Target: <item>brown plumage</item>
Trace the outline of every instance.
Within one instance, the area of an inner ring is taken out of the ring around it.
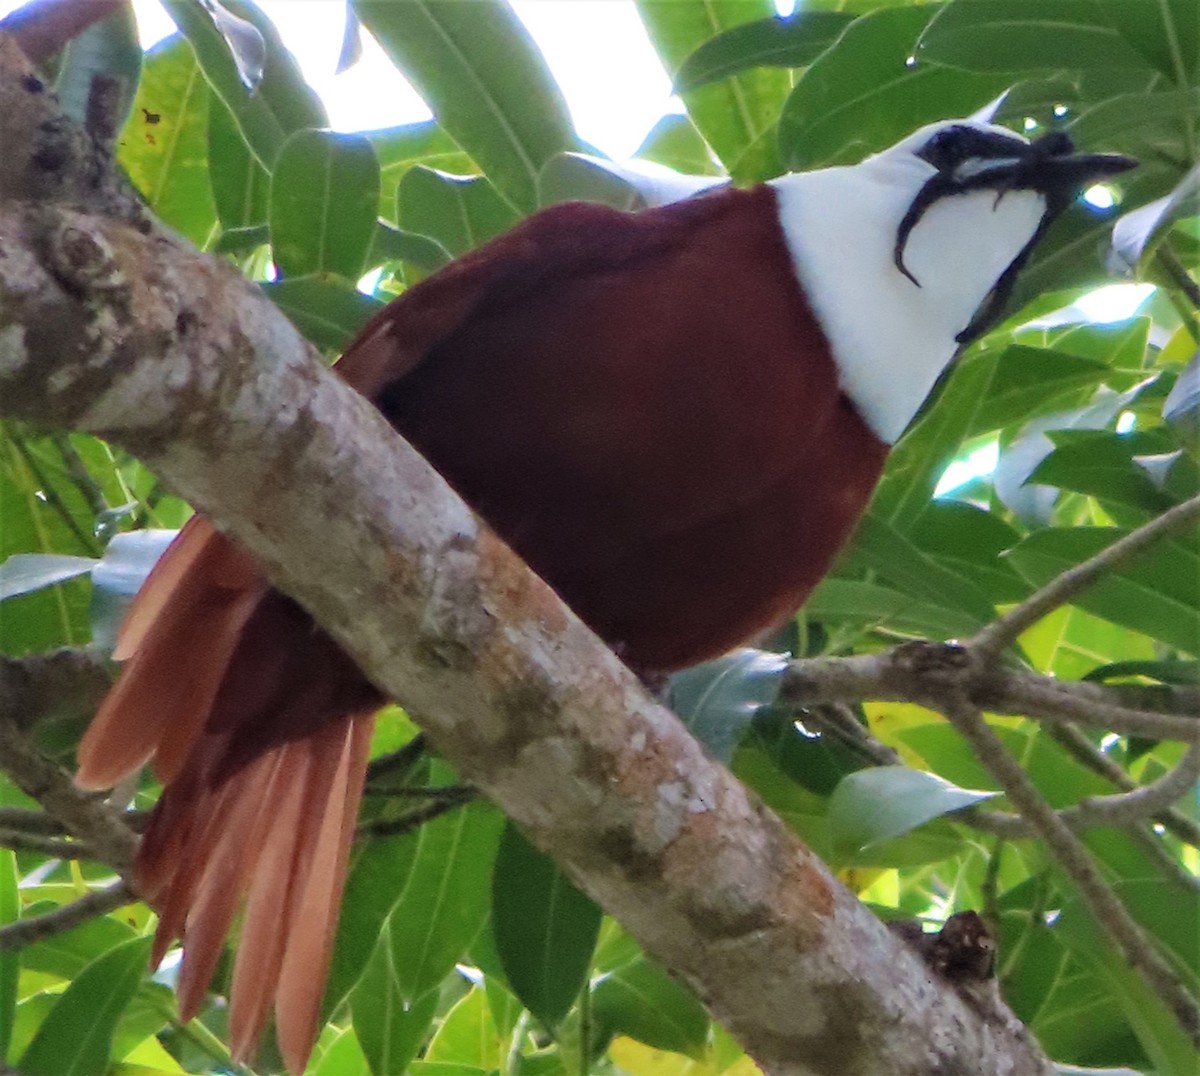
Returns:
[[[882,468],[886,450],[840,393],[829,347],[799,288],[780,228],[772,189],[716,193],[635,215],[582,204],[554,206],[411,289],[371,321],[337,366],[603,638],[640,670],[670,670],[719,654],[792,613],[823,574],[859,516]],[[129,663],[80,747],[80,784],[104,788],[151,759],[165,788],[138,855],[135,883],[161,916],[154,958],[182,935],[181,1009],[185,1017],[197,1011],[235,914],[245,901],[241,946],[233,977],[231,1027],[235,1057],[249,1055],[272,1006],[288,1068],[301,1069],[318,1031],[319,1010],[378,693],[307,614],[269,586],[252,561],[200,517],[187,526],[154,571],[129,612],[116,655]]]

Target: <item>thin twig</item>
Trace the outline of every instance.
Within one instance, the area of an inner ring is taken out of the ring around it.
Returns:
[[[43,915],[17,921],[0,928],[0,951],[17,949],[70,930],[89,920],[97,918],[138,899],[123,879],[104,889],[92,892],[81,898]]]
[[[1136,781],[1117,763],[1093,744],[1074,724],[1051,725],[1047,731],[1053,739],[1071,753],[1073,757],[1111,782],[1114,786],[1123,791],[1131,791],[1139,787]],[[1155,820],[1180,841],[1200,848],[1200,825],[1175,808],[1169,807],[1154,816]]]
[[[28,834],[51,836],[62,836],[66,831],[62,823],[45,812],[15,808],[0,807],[0,829],[16,830]]]
[[[369,794],[387,798],[437,800],[451,798],[457,795],[475,792],[470,786],[444,786],[440,787],[418,786],[390,786],[379,784],[368,784],[365,789]]]
[[[1200,1046],[1200,1006],[1123,905],[1100,873],[1083,843],[1047,802],[984,719],[981,711],[964,698],[944,708],[946,716],[972,747],[976,757],[997,780],[1016,809],[1031,822],[1064,873],[1069,877],[1098,923],[1102,926],[1124,957],[1175,1016],[1182,1029]]]
[[[1160,836],[1147,822],[1123,827],[1123,831],[1139,848],[1145,856],[1156,864],[1157,869],[1164,879],[1185,890],[1200,891],[1200,878],[1186,868],[1179,856],[1166,845]]]
[[[393,819],[381,819],[364,823],[357,828],[356,839],[370,839],[395,836],[407,833],[439,816],[466,804],[479,795],[472,788],[456,788],[454,795],[413,810]]]
[[[35,455],[20,437],[13,436],[10,441],[37,483],[37,488],[47,504],[56,512],[66,527],[76,538],[88,555],[99,557],[103,551],[99,541],[80,526],[68,506],[63,500],[57,489],[45,473]]]
[[[127,871],[132,860],[136,842],[135,834],[102,800],[75,787],[69,775],[38,752],[12,721],[0,716],[0,767],[22,791],[39,802],[47,813],[60,820],[70,832],[87,842],[94,852],[94,857],[122,873]]]
[[[883,766],[903,764],[903,760],[898,752],[875,737],[858,721],[850,707],[842,702],[812,708],[802,716],[806,726],[823,731],[835,736],[851,749],[859,753],[876,765]]]
[[[41,719],[49,716],[91,718],[111,685],[108,663],[96,652],[85,648],[64,648],[58,650],[15,658],[0,655],[0,719],[7,719],[23,730],[29,729]]]
[[[1089,797],[1081,801],[1076,809],[1081,816],[1107,820],[1096,824],[1120,825],[1156,817],[1161,811],[1177,802],[1193,788],[1200,774],[1200,743],[1193,742],[1177,764],[1161,776],[1146,784],[1128,791],[1107,796]]]
[[[1044,616],[1065,604],[1096,583],[1115,567],[1140,555],[1156,543],[1172,535],[1186,531],[1200,522],[1200,495],[1178,505],[1114,542],[1096,555],[1065,571],[1010,611],[989,624],[965,644],[978,655],[987,656],[998,654],[1012,645],[1021,634]]]
[[[1128,827],[1158,816],[1166,806],[1175,803],[1190,791],[1200,774],[1200,744],[1192,744],[1176,766],[1154,781],[1125,792],[1084,798],[1077,805],[1057,811],[1058,817],[1075,832],[1103,826]],[[969,812],[963,812],[963,817],[976,827],[1010,839],[1034,836],[1038,832],[1033,823],[1024,817],[976,808]]]
[[[1195,310],[1200,311],[1200,284],[1192,277],[1183,263],[1169,247],[1165,242],[1157,248],[1155,256],[1161,267],[1174,285],[1180,289],[1191,303]]]
[[[101,486],[92,475],[67,434],[59,433],[51,436],[51,440],[62,458],[65,471],[77,489],[87,502],[94,516],[98,519],[103,518],[111,509]]]
[[[408,772],[428,747],[423,734],[417,734],[414,738],[397,750],[389,754],[381,756],[372,761],[368,767],[366,779],[369,784],[385,774],[397,772]]]
[[[4,828],[0,828],[0,846],[16,851],[33,852],[52,857],[63,859],[71,859],[94,858],[94,853],[86,843],[58,837],[47,837]]]
[[[1085,682],[1065,683],[1050,677],[1001,669],[987,691],[976,696],[976,701],[991,712],[1027,715],[1044,720],[1074,722],[1107,729],[1123,734],[1190,742],[1200,735],[1200,720],[1191,716],[1180,716],[1129,709],[1107,701],[1102,687]]]

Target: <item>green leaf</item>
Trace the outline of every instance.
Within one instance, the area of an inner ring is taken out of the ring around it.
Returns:
[[[409,1067],[409,1076],[485,1076],[489,1071],[474,1066],[441,1062],[414,1061]],[[522,1066],[523,1071],[526,1066]]]
[[[909,832],[931,820],[994,797],[998,793],[960,788],[935,775],[905,766],[896,765],[864,769],[848,775],[839,783],[829,801],[829,820],[835,845],[848,854]]]
[[[364,974],[364,968],[371,962],[387,928],[387,919],[404,885],[419,844],[419,834],[409,834],[402,837],[372,841],[355,849],[346,886],[322,1012],[326,1021],[338,1009]],[[390,973],[390,963],[376,970],[377,977]],[[373,806],[368,799],[367,810]]]
[[[188,42],[173,35],[146,53],[134,107],[118,141],[118,159],[154,214],[161,220],[197,244],[205,244],[217,218],[208,177],[207,125],[210,91]]]
[[[436,1013],[439,991],[433,988],[415,1000],[405,1000],[394,963],[390,930],[386,925],[375,949],[350,997],[350,1005],[353,1025],[363,1052],[368,1058],[373,1074],[403,1073],[419,1049]]]
[[[136,991],[145,971],[152,938],[136,938],[116,947],[94,961],[72,982],[58,999],[19,1062],[19,1069],[28,1076],[101,1076],[108,1069],[110,1044],[119,1019]]]
[[[22,963],[25,968],[44,973],[66,980],[77,978],[94,960],[120,945],[135,939],[137,934],[128,924],[113,916],[105,916],[89,920],[66,932],[46,938],[22,950]]]
[[[1092,670],[1083,679],[1102,682],[1129,677],[1140,677],[1151,678],[1165,684],[1179,684],[1196,685],[1200,684],[1200,661],[1188,661],[1173,659],[1160,661],[1117,661]],[[1170,709],[1170,704],[1163,706],[1164,713]]]
[[[576,146],[566,105],[542,57],[510,7],[492,0],[464,4],[451,0],[408,0],[404,4],[379,0],[354,0],[355,11],[397,66],[419,91],[445,132],[480,165],[503,197],[516,209],[527,212],[537,207],[537,176],[545,162],[556,153]]]
[[[490,1010],[485,992],[475,986],[450,1009],[430,1043],[424,1058],[425,1063],[467,1066],[483,1071],[495,1070],[501,1062],[501,1040]]]
[[[921,550],[973,582],[986,593],[991,602],[1001,604],[1018,601],[1029,593],[1028,584],[1002,556],[1020,537],[1017,531],[997,516],[971,504],[948,499],[935,499],[928,507],[909,536]]]
[[[253,94],[247,89],[225,36],[202,5],[188,0],[163,0],[164,8],[194,49],[196,57],[213,90],[229,110],[250,149],[263,167],[270,169],[286,136],[293,128],[286,125],[276,102],[260,85]],[[301,81],[301,88],[304,93],[311,93]]]
[[[995,353],[982,352],[972,361],[958,364],[932,403],[928,403],[891,453],[870,507],[871,513],[886,521],[903,534],[907,534],[919,519],[932,499],[938,481],[970,430],[976,425],[976,417],[988,396],[997,367]]]
[[[531,846],[518,829],[509,822],[502,836],[492,879],[492,927],[496,945],[509,985],[522,1003],[549,1028],[554,1029],[572,1007],[584,987],[602,916],[599,907],[571,884],[552,859]]]
[[[879,10],[859,18],[845,30],[836,47],[823,54],[808,67],[788,99],[779,120],[779,140],[785,164],[794,170],[856,162],[871,152],[880,151],[922,125],[950,117],[969,115],[996,97],[1011,81],[1001,76],[981,75],[910,61],[918,38],[936,9],[933,5],[904,6]]]
[[[1200,974],[1194,955],[1200,951],[1200,892],[1195,887],[1172,881],[1134,878],[1118,881],[1115,886],[1122,902],[1142,927],[1158,942],[1173,961],[1177,971],[1191,990],[1196,991]]]
[[[216,253],[228,254],[236,258],[251,256],[258,248],[269,246],[270,233],[268,225],[263,223],[248,226],[224,229],[211,248]]]
[[[284,276],[294,277],[315,273],[336,273],[354,282],[362,275],[375,232],[380,185],[379,166],[370,141],[361,135],[312,130],[297,131],[284,143],[272,175],[269,218],[274,259]]]
[[[340,1032],[325,1050],[319,1061],[311,1071],[313,1076],[366,1076],[371,1070],[353,1027]],[[378,1069],[382,1072],[402,1070]]]
[[[1150,554],[1120,566],[1073,600],[1075,605],[1098,616],[1147,635],[1193,654],[1200,653],[1200,556],[1195,541],[1176,540],[1157,544]],[[1007,554],[1015,566],[1035,587],[1044,585],[1064,571],[1100,552],[1128,532],[1115,528],[1081,527],[1066,529],[1049,528],[1033,533]]]
[[[1151,660],[1155,653],[1155,644],[1149,637],[1094,616],[1077,607],[1069,606],[1054,611],[1022,634],[1021,643],[1022,649],[1034,667],[1064,679],[1083,678],[1097,668],[1111,663],[1116,659]]]
[[[1055,934],[1069,949],[1073,956],[1106,982],[1110,993],[1120,1004],[1122,1012],[1157,1071],[1165,1073],[1185,1073],[1194,1070],[1196,1058],[1195,1046],[1157,994],[1146,985],[1141,976],[1114,948],[1106,932],[1099,927],[1081,901],[1073,899],[1064,908],[1055,925]]]
[[[21,951],[14,949],[0,950],[0,1065],[7,1058],[18,999],[17,989],[22,960]],[[0,849],[0,928],[19,921],[21,906],[18,890],[19,877],[17,868],[16,853],[7,849]]]
[[[503,1037],[509,1037],[525,1010],[521,1003],[502,983],[495,975],[486,974],[484,987],[492,1017],[498,1032]],[[491,934],[491,930],[484,930],[483,934]]]
[[[252,94],[257,92],[263,80],[267,47],[263,35],[253,24],[235,14],[219,0],[205,0],[203,5],[213,19],[214,26],[223,38],[233,60],[243,85]]]
[[[855,16],[847,12],[812,10],[799,12],[786,18],[771,18],[743,24],[716,36],[704,43],[683,62],[675,76],[675,88],[680,94],[761,66],[805,67],[834,42]]]
[[[212,198],[221,224],[226,231],[241,230],[267,225],[270,191],[270,174],[250,149],[231,112],[218,96],[212,93],[208,114],[208,173]]]
[[[999,950],[1002,955],[1001,985],[1005,999],[1052,1057],[1093,1065],[1136,1063],[1140,1068],[1149,1067],[1107,983],[1075,960],[1059,939],[1057,928],[1047,925],[1046,902],[1057,899],[1047,894],[1045,877],[1038,876],[1012,888],[1001,897]]]
[[[624,211],[639,211],[651,204],[640,190],[628,168],[621,164],[582,153],[562,153],[548,161],[539,178],[539,203],[544,206],[570,201],[584,201],[602,204]]]
[[[738,181],[749,182],[771,178],[783,170],[773,138],[765,138],[773,129],[790,81],[787,71],[760,69],[739,74],[723,82],[690,90],[683,95],[690,118],[726,168]],[[708,40],[743,23],[756,22],[775,14],[770,0],[708,0],[704,3],[678,3],[673,0],[638,0],[638,10],[650,38],[670,75],[675,76],[689,56]]]
[[[943,7],[920,38],[919,58],[976,71],[1004,72],[1046,70],[1057,72],[1067,68],[1094,68],[1104,71],[1122,67],[1146,68],[1146,60],[1103,18],[1102,5],[1093,0],[958,0]],[[1152,5],[1137,4],[1139,11],[1147,11]]]
[[[518,217],[486,178],[475,176],[456,176],[420,166],[409,169],[398,186],[398,222],[406,231],[431,236],[453,255],[458,256],[500,234],[516,223]]]
[[[988,393],[974,415],[966,436],[975,436],[1026,420],[1033,415],[1081,403],[1081,393],[1101,383],[1111,370],[1106,363],[1082,357],[1057,349],[1014,344],[1006,348],[1000,355]]]
[[[382,303],[358,291],[351,282],[339,277],[312,276],[295,278],[261,285],[264,291],[312,343],[325,350],[339,352],[373,314],[382,308]]]
[[[1141,516],[1157,514],[1171,507],[1175,501],[1157,486],[1145,469],[1134,460],[1136,455],[1154,452],[1138,436],[1098,430],[1064,432],[1084,434],[1059,445],[1036,466],[1027,481],[1082,493],[1094,497],[1104,504],[1132,508]]]
[[[1200,12],[1191,0],[1158,0],[1154,3],[1130,3],[1126,0],[1100,0],[1105,19],[1120,35],[1123,40],[1140,54],[1149,65],[1180,86],[1195,84],[1200,73]]]
[[[489,805],[474,802],[422,826],[411,870],[389,918],[392,947],[392,962],[402,997],[415,1000],[440,983],[471,942],[486,920],[490,901],[490,876],[503,818]]]
[[[1115,211],[1098,210],[1080,199],[1060,215],[1039,247],[1037,254],[1018,277],[1008,309],[1016,311],[1046,292],[1071,288],[1098,287],[1111,282],[1103,257],[1110,244]],[[1178,170],[1160,165],[1153,157],[1143,159],[1143,165],[1123,178],[1124,205],[1135,206],[1165,194],[1179,178]],[[1103,142],[1106,149],[1122,147]],[[1079,145],[1091,144],[1080,138]]]
[[[13,554],[34,552],[50,554],[94,554],[100,550],[91,533],[95,525],[94,514],[68,475],[53,440],[14,435],[0,422],[0,556],[2,560]],[[9,600],[0,619],[0,653],[17,654],[86,642],[90,588],[85,580],[76,580]]]
[[[970,635],[977,627],[977,620],[974,616],[936,601],[919,599],[894,588],[879,584],[828,576],[816,587],[802,608],[809,619],[836,625],[848,625],[859,631],[885,627],[895,632],[934,638],[950,638]]]
[[[644,956],[602,977],[592,989],[592,1014],[597,1026],[610,1034],[624,1034],[656,1048],[684,1054],[700,1060],[703,1056],[709,1029],[708,1015],[693,993]]]
[[[1103,362],[1112,367],[1127,367],[1136,371],[1139,383],[1144,379],[1145,356],[1152,324],[1150,317],[1138,316],[1124,323],[1100,324],[1083,323],[1071,326],[1053,336],[1052,343],[1057,350],[1079,357]]]
[[[985,593],[970,579],[934,561],[885,520],[873,512],[868,512],[859,524],[852,548],[852,565],[863,564],[903,591],[921,599],[953,607],[977,621],[980,627],[995,617],[995,608]]]
[[[378,220],[369,260],[370,264],[379,264],[387,260],[405,261],[423,270],[433,271],[450,262],[449,252],[437,241],[427,236],[395,228]]]
[[[746,727],[760,710],[776,701],[787,663],[782,655],[743,647],[714,661],[706,662],[674,674],[670,679],[669,704],[710,755],[727,764]]]
[[[428,120],[366,133],[375,149],[381,168],[381,198],[380,215],[389,220],[395,220],[397,188],[406,171],[419,164],[453,173],[465,174],[477,171],[477,166],[435,121]]]
[[[721,175],[721,170],[709,147],[691,121],[687,116],[670,114],[662,117],[651,130],[634,154],[635,158],[651,161],[685,174],[694,175]]]
[[[329,123],[327,112],[316,90],[307,82],[299,65],[284,43],[273,21],[252,0],[220,0],[227,11],[251,24],[260,34],[266,47],[266,59],[261,82],[254,94],[266,100],[286,135],[303,128],[325,128]]]

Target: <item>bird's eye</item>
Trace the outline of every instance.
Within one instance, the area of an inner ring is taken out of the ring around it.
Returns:
[[[1028,144],[1016,136],[989,129],[985,130],[963,124],[957,124],[941,129],[929,139],[916,155],[935,167],[941,173],[951,173],[966,160],[973,159],[983,160],[1018,157],[1028,150]]]

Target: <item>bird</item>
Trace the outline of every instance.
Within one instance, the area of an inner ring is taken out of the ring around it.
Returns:
[[[728,652],[794,614],[850,536],[897,440],[963,346],[996,324],[1036,243],[1081,190],[1137,163],[1119,154],[1081,153],[1060,130],[1029,140],[980,115],[930,124],[858,164],[794,173],[745,189],[725,185],[633,213],[579,201],[552,205],[412,286],[370,320],[334,366],[628,665],[646,676],[664,674]],[[153,963],[180,937],[184,950],[177,986],[183,1019],[198,1012],[236,916],[242,917],[229,995],[232,1054],[250,1057],[273,1010],[281,1055],[293,1074],[303,1069],[315,1039],[376,711],[388,700],[295,601],[273,588],[254,559],[196,514],[156,565],[126,614],[113,656],[124,668],[78,746],[78,785],[106,789],[151,762],[163,788],[136,855],[133,884],[159,914]]]

